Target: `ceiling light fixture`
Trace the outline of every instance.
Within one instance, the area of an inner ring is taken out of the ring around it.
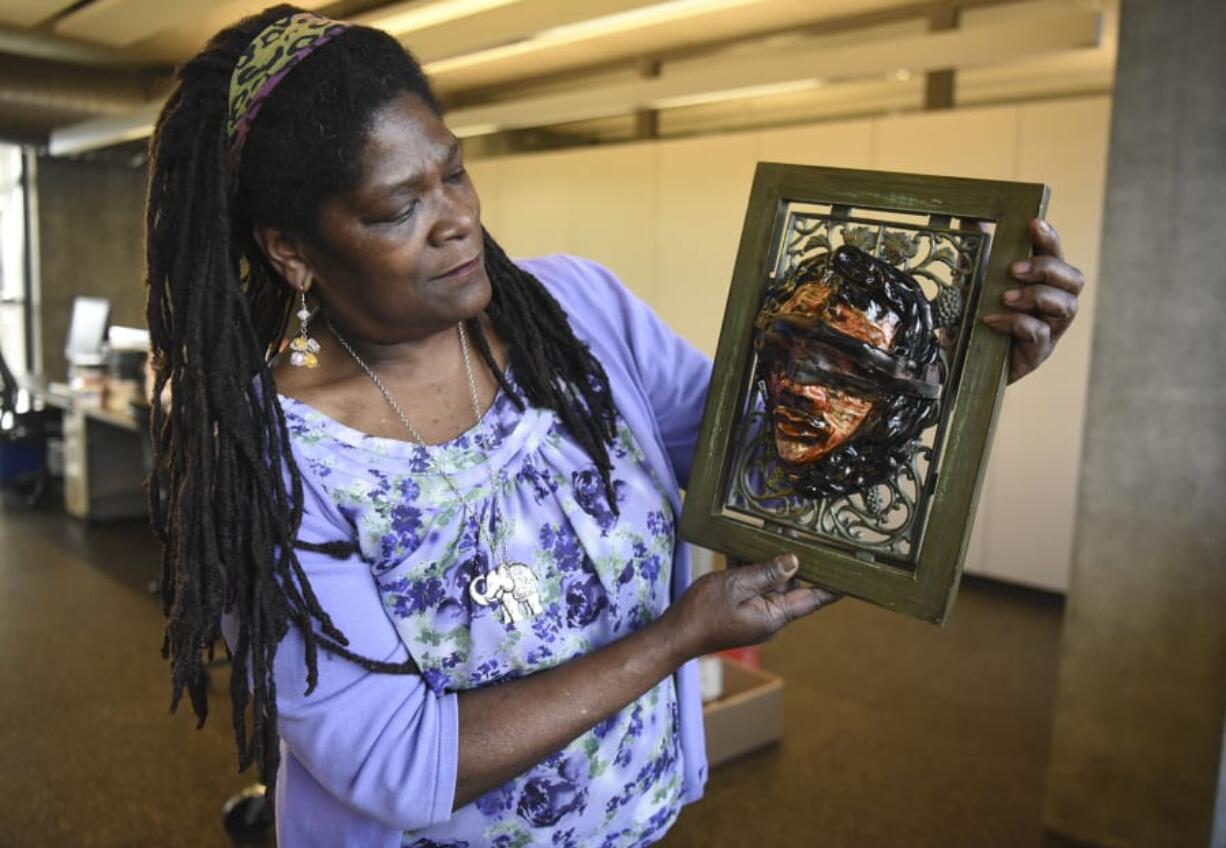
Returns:
[[[433,76],[529,53],[539,50],[625,32],[641,27],[653,26],[759,3],[764,0],[668,0],[661,3],[547,29],[525,40],[502,46],[428,63],[424,69]]]
[[[382,29],[394,35],[403,35],[522,1],[518,0],[436,0],[428,3],[415,2],[399,4],[376,11],[357,19],[359,23]]]

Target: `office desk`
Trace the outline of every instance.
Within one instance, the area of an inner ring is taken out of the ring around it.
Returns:
[[[65,509],[69,514],[81,519],[100,520],[143,517],[148,514],[144,482],[147,472],[147,435],[145,423],[125,410],[111,409],[80,403],[67,388],[31,380],[22,386],[38,403],[59,409],[63,412]]]

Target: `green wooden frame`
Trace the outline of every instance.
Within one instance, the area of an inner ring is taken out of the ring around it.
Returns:
[[[1029,220],[1044,216],[1050,192],[1046,185],[762,163],[757,167],[720,336],[696,456],[680,523],[683,538],[742,560],[760,561],[790,550],[800,558],[800,576],[808,581],[932,623],[944,624],[953,606],[1007,374],[1008,339],[988,329],[979,319],[984,314],[1001,311],[1000,296],[1010,284],[1008,263],[1030,255]],[[768,526],[757,527],[723,514],[738,420],[751,377],[752,322],[764,296],[790,203],[826,205],[836,209],[929,216],[932,220],[991,221],[995,227],[977,298],[968,304],[963,324],[966,335],[956,382],[941,404],[948,417],[939,449],[940,461],[930,483],[926,519],[910,569],[866,559],[843,546],[790,537]]]

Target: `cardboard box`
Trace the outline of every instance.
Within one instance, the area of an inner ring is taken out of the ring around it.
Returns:
[[[783,678],[763,670],[751,668],[721,657],[723,688],[723,696],[704,704],[708,764],[713,767],[775,742],[782,736],[782,721]]]

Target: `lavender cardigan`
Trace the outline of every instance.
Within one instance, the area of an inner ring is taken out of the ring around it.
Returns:
[[[419,678],[369,673],[352,663],[321,652],[317,688],[306,697],[304,644],[293,628],[279,647],[276,668],[282,758],[277,797],[277,828],[281,846],[399,846],[402,832],[449,818],[453,806],[457,770],[458,718],[456,694],[436,695]],[[560,302],[575,332],[605,367],[617,408],[642,449],[654,473],[668,485],[675,514],[680,514],[679,490],[688,480],[711,369],[710,360],[672,332],[606,269],[575,257],[556,255],[522,262]],[[360,559],[339,560],[305,553],[302,562],[322,603],[358,653],[390,662],[404,662],[407,653],[383,607],[372,576]],[[695,662],[676,672],[686,803],[701,797],[707,773],[701,706]],[[300,535],[306,541],[323,541],[351,535],[353,531],[303,461],[305,513]],[[672,599],[676,600],[691,582],[688,549],[678,542],[673,568]]]

